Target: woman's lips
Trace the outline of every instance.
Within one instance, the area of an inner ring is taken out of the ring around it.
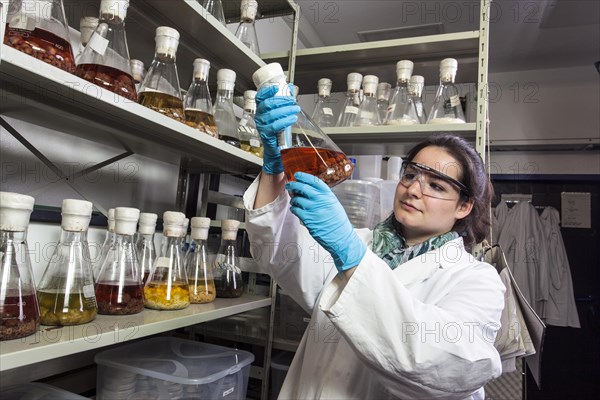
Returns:
[[[421,211],[415,207],[407,202],[401,201],[402,207],[410,211]]]

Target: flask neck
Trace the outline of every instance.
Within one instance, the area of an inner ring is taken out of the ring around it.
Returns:
[[[219,88],[217,91],[217,101],[231,101],[232,103],[233,97],[233,90]]]
[[[14,244],[18,244],[23,243],[26,241],[26,231],[0,231],[0,244],[11,242]]]
[[[87,231],[68,231],[63,229],[61,232],[60,242],[63,243],[69,243],[86,242],[87,240]]]

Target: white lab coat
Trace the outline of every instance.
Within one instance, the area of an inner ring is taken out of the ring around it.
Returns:
[[[317,244],[289,209],[289,195],[285,191],[273,202],[259,209],[253,209],[258,183],[258,178],[245,193],[244,202],[247,209],[247,228],[253,257],[299,304],[313,315],[298,348],[280,393],[279,399],[483,399],[483,384],[501,374],[501,362],[494,343],[504,302],[504,287],[493,267],[473,259],[465,250],[461,238],[449,242],[442,247],[410,261],[393,270],[369,249],[349,280],[338,274],[329,254]],[[372,239],[372,230],[356,230],[360,238],[370,246]]]

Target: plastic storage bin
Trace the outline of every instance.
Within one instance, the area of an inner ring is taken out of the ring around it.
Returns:
[[[270,399],[277,399],[290,366],[295,353],[287,352],[274,353],[271,360],[271,373],[270,382],[271,394]]]
[[[88,398],[45,384],[33,382],[35,383],[28,383],[15,385],[7,387],[0,391],[0,399],[21,400],[55,400],[59,399],[70,400],[84,400]]]
[[[380,190],[377,183],[361,180],[348,180],[333,188],[333,192],[337,197],[344,208],[349,219],[355,228],[373,228],[380,220]]]
[[[152,400],[200,398],[198,399],[245,400],[251,364],[254,360],[254,355],[248,352],[205,343],[169,337],[158,337],[98,353],[95,357],[95,361],[98,365],[97,380],[97,399]]]

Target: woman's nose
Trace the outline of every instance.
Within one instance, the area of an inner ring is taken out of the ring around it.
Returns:
[[[416,197],[420,197],[422,194],[422,189],[420,179],[415,179],[410,185],[407,189],[407,192],[411,195]]]

